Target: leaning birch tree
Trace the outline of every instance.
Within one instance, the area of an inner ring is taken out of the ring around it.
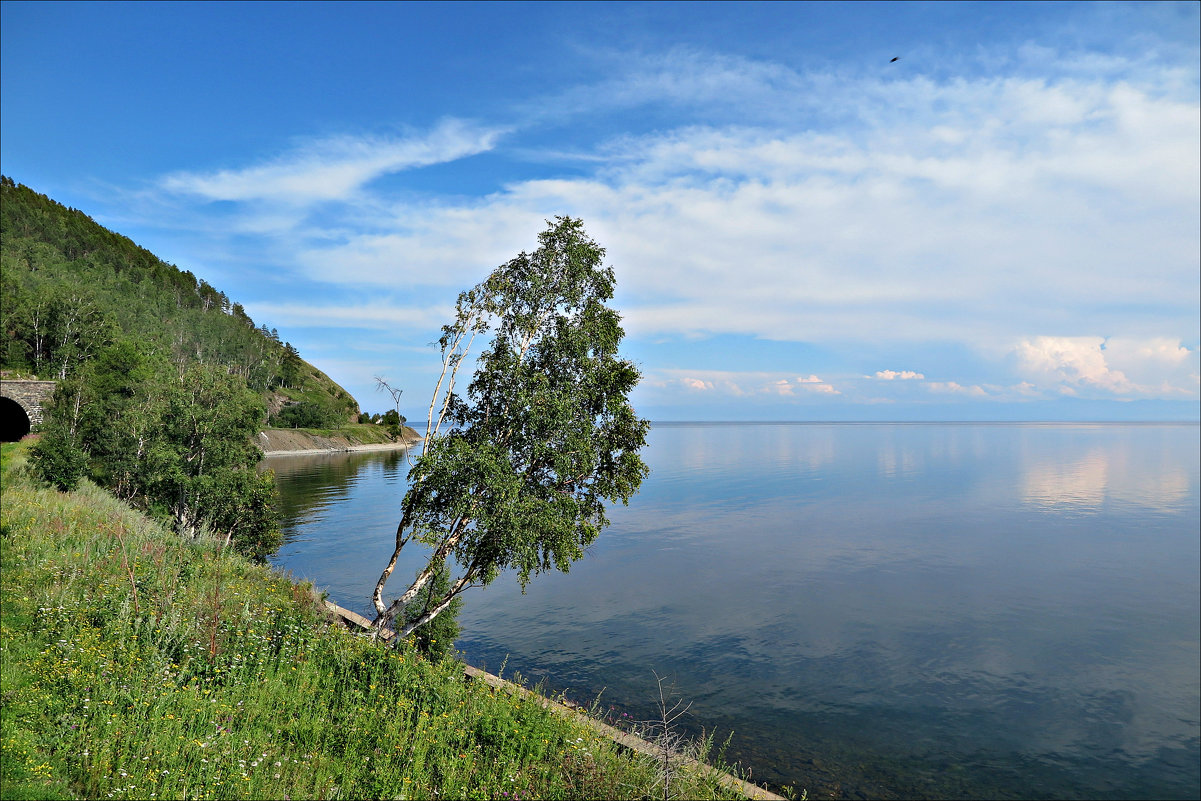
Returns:
[[[607,524],[606,503],[627,503],[649,471],[639,455],[650,424],[637,416],[627,397],[640,378],[635,364],[617,355],[623,333],[618,312],[605,305],[614,295],[614,270],[601,264],[606,251],[586,235],[581,220],[558,216],[538,237],[539,247],[496,268],[483,282],[458,296],[454,321],[441,329],[442,371],[429,405],[423,451],[410,470],[410,488],[403,498],[394,551],[372,593],[378,631],[398,621],[398,641],[437,616],[468,588],[487,585],[505,570],[514,570],[523,590],[533,576],[554,569],[566,572]],[[415,540],[430,549],[429,561],[400,596],[385,604],[384,588],[404,547]],[[469,365],[473,343],[490,338],[464,395],[455,390],[460,370]],[[449,569],[452,578],[437,599],[422,591],[436,575]],[[421,603],[420,614],[403,614],[412,603]]]

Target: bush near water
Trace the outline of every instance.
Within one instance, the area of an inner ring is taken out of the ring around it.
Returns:
[[[652,798],[661,790],[654,762],[621,749],[578,722],[552,714],[536,702],[466,681],[456,660],[428,661],[409,645],[390,650],[329,623],[315,592],[209,539],[188,542],[84,479],[74,492],[58,492],[34,481],[28,466],[29,443],[3,445],[0,561],[3,601],[0,624],[0,795],[4,798]],[[674,775],[671,795],[689,798],[736,797],[711,776]]]

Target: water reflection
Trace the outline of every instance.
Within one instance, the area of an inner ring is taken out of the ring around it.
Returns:
[[[1171,456],[1174,447],[1165,438],[1172,436],[1172,429],[1132,429],[1140,436],[1137,444],[1130,440],[1132,430],[1120,430],[1111,426],[1100,428],[1106,443],[1083,446],[1075,439],[1057,438],[1058,449],[1053,452],[1028,445],[1024,454],[1023,500],[1030,505],[1052,511],[1061,510],[1088,513],[1098,512],[1108,503],[1138,506],[1161,513],[1172,513],[1185,507],[1189,501],[1190,481],[1188,468]],[[1158,440],[1156,448],[1148,448],[1145,439]]]
[[[672,676],[693,706],[696,724],[737,732],[730,756],[746,760],[761,778],[808,788],[811,794],[886,797],[1195,797],[1201,787],[1201,699],[1198,692],[1201,568],[1197,426],[655,426],[646,456],[653,472],[630,506],[612,509],[613,525],[570,573],[538,577],[523,596],[509,576],[467,599],[460,647],[474,663],[517,670],[588,701],[605,687],[605,701],[639,716],[650,714],[651,669]],[[295,527],[278,561],[310,572],[339,599],[365,599],[389,551],[405,468],[371,461],[333,470],[327,490],[315,474],[333,467],[322,462],[281,475],[281,487],[308,496],[293,503]]]
[[[408,463],[404,451],[388,451],[271,457],[260,464],[260,469],[273,469],[277,476],[285,544],[269,559],[273,565],[290,571],[296,578],[311,581],[341,605],[365,615],[372,614],[370,602],[372,588],[392,550],[401,500],[406,489]],[[393,579],[398,582],[415,573],[424,559],[419,547],[410,547],[399,562]]]
[[[286,533],[294,536],[307,523],[311,523],[337,505],[341,507],[357,488],[378,480],[387,486],[402,487],[403,478],[399,469],[404,465],[405,451],[310,454],[292,456],[275,456],[260,462],[259,471],[269,469],[274,471],[282,487],[287,487],[287,492],[280,492],[280,511],[284,520],[288,521]]]
[[[1109,472],[1108,454],[1103,449],[1097,449],[1080,459],[1066,463],[1062,460],[1027,465],[1023,481],[1025,502],[1044,508],[1063,507],[1085,510],[1099,510],[1106,498]]]

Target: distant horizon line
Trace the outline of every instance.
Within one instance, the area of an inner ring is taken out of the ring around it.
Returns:
[[[1201,425],[1201,420],[727,420],[713,419],[705,420],[650,420],[651,426],[658,425],[1091,425],[1196,426]]]

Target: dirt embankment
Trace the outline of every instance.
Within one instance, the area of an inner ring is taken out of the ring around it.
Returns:
[[[412,429],[406,429],[403,436],[397,441],[378,441],[377,437],[370,438],[357,436],[357,432],[332,432],[326,436],[296,429],[269,429],[258,434],[257,443],[266,456],[313,454],[334,452],[395,450],[406,449],[422,440]]]

